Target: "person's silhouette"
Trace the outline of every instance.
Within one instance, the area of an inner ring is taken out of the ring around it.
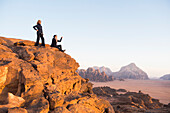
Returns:
[[[40,45],[39,44],[39,40],[41,36],[42,43],[42,46],[45,46],[44,37],[43,36],[43,32],[41,24],[41,20],[38,20],[37,23],[38,24],[32,27],[37,31],[37,39],[35,45],[36,46]]]
[[[61,45],[57,45],[57,42],[61,42],[63,37],[60,38],[60,40],[57,40],[57,35],[54,35],[52,40],[51,47],[55,47],[59,49],[60,51],[64,52],[66,50],[62,50],[62,46]]]

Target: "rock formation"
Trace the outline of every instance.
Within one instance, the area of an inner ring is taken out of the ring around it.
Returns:
[[[110,69],[107,67],[101,66],[103,67],[93,66],[93,67],[95,70],[98,69],[101,71],[99,72],[105,72],[109,77],[112,73],[111,69]]]
[[[149,79],[147,73],[146,73],[139,68],[133,63],[130,64],[121,68],[120,71],[112,73],[112,77],[113,76],[117,79],[136,79],[145,80]]]
[[[169,113],[170,111],[169,107],[167,104],[165,108],[162,103],[160,103],[158,99],[155,99],[151,97],[147,94],[142,93],[141,91],[137,92],[128,92],[124,89],[118,89],[118,90],[110,88],[111,87],[96,87],[92,89],[94,90],[93,91],[98,97],[109,101],[113,107],[116,113],[138,113],[148,112],[148,113],[152,111],[152,113],[159,113],[157,112],[162,111],[164,113]]]
[[[167,74],[161,77],[160,78],[160,79],[165,80],[170,80],[170,74]]]
[[[91,67],[86,70],[82,69],[77,70],[77,71],[81,77],[85,78],[89,78],[92,81],[101,82],[112,81],[116,79],[122,81],[124,81],[124,79],[134,79],[145,80],[149,79],[148,75],[134,64],[135,63],[132,63],[128,65],[121,68],[120,71],[116,72],[112,72],[110,69],[103,66],[104,67],[100,67],[94,66],[92,69]]]
[[[33,46],[35,42],[17,39],[12,39],[8,38],[0,37],[0,97],[0,113],[7,113],[5,112],[14,113],[63,113],[114,113],[113,109],[109,102],[102,99],[96,97],[93,93],[92,88],[92,84],[86,80],[80,77],[76,71],[79,65],[75,60],[68,55],[60,51],[56,48],[51,48],[47,44],[45,48],[43,47],[38,47]]]
[[[77,71],[80,76],[84,78],[87,78],[91,81],[101,82],[112,81],[113,79],[113,77],[112,76],[108,76],[105,72],[100,72],[100,70],[98,69],[95,70],[94,68],[89,68],[86,70],[82,69],[78,70]]]

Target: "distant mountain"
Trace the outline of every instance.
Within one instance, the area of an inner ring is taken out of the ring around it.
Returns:
[[[170,74],[167,74],[161,77],[159,78],[165,80],[170,80]]]
[[[103,67],[94,66],[93,67],[95,70],[98,69],[101,71],[99,72],[105,72],[108,76],[112,74],[112,72],[110,68],[102,66]]]
[[[112,81],[113,80],[113,76],[109,76],[104,72],[100,72],[100,70],[99,69],[91,68],[91,67],[86,70],[84,69],[78,69],[77,71],[79,75],[83,78],[87,78],[91,81],[101,82]]]
[[[91,82],[92,81],[102,82],[111,81],[112,81],[116,79],[120,80],[129,79],[134,79],[145,80],[149,79],[147,73],[146,73],[135,65],[136,64],[132,63],[128,65],[121,68],[120,71],[116,72],[112,72],[109,68],[103,66],[101,67],[96,66],[88,68],[87,70],[83,69],[81,69],[77,70],[77,71],[81,77],[85,78],[89,78]]]
[[[112,73],[112,77],[113,76],[117,79],[137,79],[144,80],[149,79],[147,73],[146,73],[135,65],[136,64],[132,63],[128,65],[121,68],[120,71]]]

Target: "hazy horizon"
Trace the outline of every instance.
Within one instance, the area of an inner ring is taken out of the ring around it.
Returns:
[[[44,34],[46,44],[51,44],[52,35],[57,34],[59,37],[64,36],[62,44],[64,49],[66,49],[66,53],[70,55],[80,64],[80,68],[86,69],[93,66],[102,66],[109,67],[113,72],[118,71],[123,66],[125,66],[131,63],[135,63],[138,67],[147,73],[151,77],[159,77],[170,73],[170,34],[170,0],[144,0],[140,1],[134,0],[109,0],[105,1],[101,0],[95,0],[77,1],[79,0],[70,1],[66,0],[62,1],[31,0],[27,1],[17,0],[0,0],[0,36],[12,38],[17,38],[35,41],[36,39],[36,31],[33,30],[32,26],[36,24],[37,20],[41,18]]]
[[[148,77],[151,79],[158,79],[163,76],[167,74],[170,74],[170,73],[168,73],[158,76],[151,76],[144,70],[138,66],[136,67],[138,67],[148,74]],[[115,67],[115,70],[112,70],[110,67],[104,66],[106,68],[109,68],[112,72],[116,72],[120,71],[121,67],[124,67],[122,66],[119,68],[116,69]],[[86,68],[82,68],[80,67],[77,69],[85,69],[86,70],[90,67],[95,67],[96,65],[92,66],[90,66]],[[96,66],[99,67],[103,67],[103,66]],[[126,66],[130,64],[129,62],[129,64],[123,66]]]

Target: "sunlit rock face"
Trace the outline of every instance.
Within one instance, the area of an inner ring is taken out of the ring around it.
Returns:
[[[72,113],[102,113],[108,111],[110,113],[114,113],[113,109],[109,102],[105,100],[97,98],[95,94],[93,94],[92,88],[92,84],[88,82],[88,80],[82,78],[76,71],[79,66],[79,64],[70,56],[60,51],[56,48],[52,48],[47,45],[44,47],[33,46],[35,42],[17,39],[12,39],[8,38],[0,37],[0,90],[0,112],[18,113],[20,112],[27,113],[46,113],[50,112],[55,113],[55,112]],[[20,100],[18,104],[14,101]],[[11,103],[16,103],[14,104],[11,107]]]

